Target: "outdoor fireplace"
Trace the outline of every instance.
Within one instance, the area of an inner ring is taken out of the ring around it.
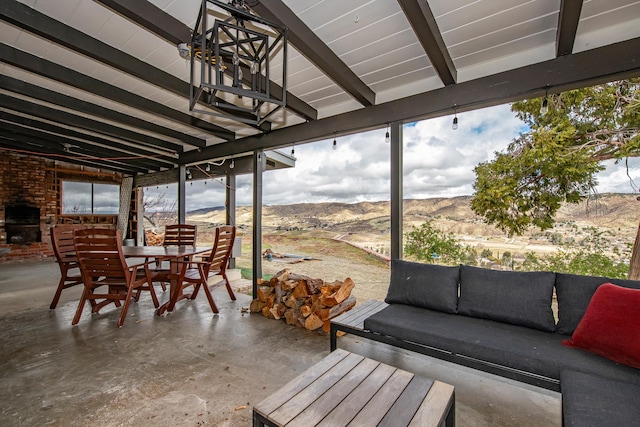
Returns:
[[[40,217],[40,209],[36,207],[25,205],[15,205],[11,206],[5,206],[5,220],[6,244],[25,244],[37,242],[41,242]]]

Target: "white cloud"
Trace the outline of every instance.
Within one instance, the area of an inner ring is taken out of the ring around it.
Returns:
[[[405,125],[403,129],[404,151],[404,173],[403,178],[404,198],[448,197],[473,194],[474,169],[477,164],[492,159],[496,151],[502,151],[526,126],[511,113],[509,104],[494,107],[458,114],[459,126],[457,130],[451,130],[452,115]],[[332,149],[333,138],[313,143],[295,146],[296,166],[292,168],[266,172],[264,176],[263,201],[269,205],[301,203],[377,201],[390,199],[390,145],[384,142],[386,128],[354,135],[337,137],[337,150]],[[187,210],[224,205],[224,185],[209,180],[206,185],[202,181],[186,185]],[[599,193],[633,191],[626,173],[625,162],[607,162],[605,170],[598,175]],[[237,205],[248,205],[252,204],[252,175],[237,176]],[[629,172],[636,184],[640,184],[640,159],[629,159]]]

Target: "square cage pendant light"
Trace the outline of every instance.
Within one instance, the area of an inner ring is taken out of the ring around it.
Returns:
[[[203,0],[200,11],[193,30],[190,48],[190,99],[189,110],[223,117],[258,126],[271,115],[286,105],[287,29],[279,25],[252,14],[243,0],[232,1],[228,4],[217,0]],[[275,93],[271,91],[270,80],[272,76],[271,68],[273,59],[276,55],[281,55],[282,67],[282,88]],[[230,15],[226,20],[215,19],[210,27],[209,13],[220,13],[218,9],[222,10]],[[200,109],[204,104],[208,109]],[[210,9],[210,5],[217,9]]]

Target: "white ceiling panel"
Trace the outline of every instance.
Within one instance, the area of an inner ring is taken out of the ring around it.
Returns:
[[[50,17],[63,22],[67,21],[75,12],[78,7],[80,7],[81,3],[87,0],[60,0],[52,1],[48,0],[26,1],[20,1]]]
[[[370,6],[377,1],[368,0],[332,1],[319,1],[314,4],[299,2],[296,0],[288,0],[283,2],[310,28],[319,35],[319,30],[331,25],[337,20],[347,15],[353,16],[365,5]],[[387,3],[396,3],[387,1]],[[327,13],[329,9],[331,13]]]
[[[95,37],[110,18],[109,14],[104,12],[104,7],[96,2],[90,1],[81,1],[70,16],[65,19],[54,18],[59,21],[63,22],[93,37]]]
[[[345,61],[354,66],[365,62],[374,60],[397,50],[410,48],[415,50],[413,56],[417,54],[421,54],[426,57],[423,49],[412,30],[409,27],[399,32],[391,34],[388,36],[362,44],[361,47],[355,49],[342,56]]]
[[[93,37],[113,47],[120,49],[128,43],[138,33],[139,28],[133,24],[125,24],[123,18],[122,18],[115,14],[111,14],[101,29]]]

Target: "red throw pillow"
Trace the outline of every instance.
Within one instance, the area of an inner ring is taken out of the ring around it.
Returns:
[[[640,368],[640,289],[632,289],[619,286],[606,282],[598,287],[589,304],[583,317],[576,328],[571,339],[562,341],[565,346],[576,347],[593,352],[616,362],[634,367]]]

